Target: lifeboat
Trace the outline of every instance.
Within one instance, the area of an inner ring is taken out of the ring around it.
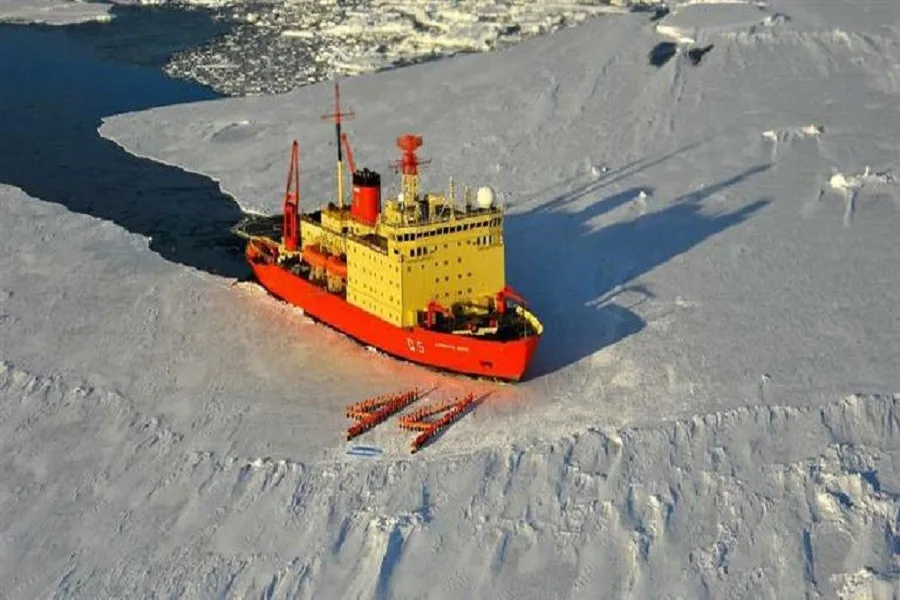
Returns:
[[[302,255],[304,261],[314,268],[321,269],[326,269],[328,260],[328,256],[323,252],[318,244],[306,246],[303,250]]]
[[[330,256],[326,259],[325,266],[328,273],[345,280],[347,276],[347,263],[336,256]]]

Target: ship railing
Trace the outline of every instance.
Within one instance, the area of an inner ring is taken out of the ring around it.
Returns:
[[[391,225],[399,229],[408,228],[414,228],[426,225],[464,221],[469,218],[494,214],[498,216],[503,216],[503,210],[495,207],[489,208],[474,208],[467,210],[458,210],[438,215],[433,213],[427,218],[407,221],[403,220],[396,223],[391,223]]]

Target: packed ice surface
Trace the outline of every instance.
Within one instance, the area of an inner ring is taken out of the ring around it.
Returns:
[[[112,3],[92,2],[87,2],[79,0],[0,0],[0,22],[29,23],[40,23],[52,25],[65,25],[89,21],[106,21],[111,18],[110,11]]]
[[[888,598],[899,595],[897,549],[900,360],[896,234],[898,219],[898,28],[899,6],[874,1],[822,5],[786,2],[757,9],[781,17],[774,26],[754,27],[741,17],[693,27],[676,11],[652,22],[647,14],[611,15],[506,49],[345,79],[341,96],[357,117],[346,125],[358,165],[381,170],[392,193],[396,135],[423,133],[424,186],[443,190],[451,174],[458,184],[492,185],[507,206],[507,277],[541,315],[547,330],[529,382],[503,387],[420,455],[408,456],[409,438],[392,419],[347,445],[343,406],[383,391],[438,382],[455,392],[470,385],[373,354],[272,299],[251,283],[238,283],[163,260],[137,235],[3,188],[0,200],[0,482],[0,596],[133,597],[155,593],[197,597],[658,598]],[[301,141],[301,206],[316,207],[333,198],[334,131],[319,118],[332,107],[329,82],[273,97],[228,99],[110,117],[99,131],[133,153],[211,176],[247,210],[279,210],[292,138]],[[694,67],[682,47],[658,69],[647,58],[669,17],[710,52]],[[348,456],[346,447],[358,443],[382,448],[376,457]],[[853,217],[847,220],[847,188],[854,192]]]
[[[381,364],[257,294],[242,295],[212,278],[190,272],[147,251],[145,239],[0,186],[4,266],[0,273],[0,400],[0,583],[2,597],[139,597],[150,595],[303,598],[437,597],[797,597],[888,598],[897,593],[896,566],[899,396],[861,393],[791,407],[770,403],[764,398],[731,409],[667,420],[645,415],[646,423],[617,426],[603,419],[505,443],[471,444],[502,421],[504,409],[487,405],[456,426],[432,450],[408,459],[390,422],[358,442],[383,445],[386,454],[372,458],[349,457],[339,439],[341,402],[419,378],[406,368]],[[287,325],[304,336],[298,340],[281,334]],[[534,405],[504,410],[526,414]]]
[[[479,52],[503,48],[527,39],[580,23],[591,17],[625,9],[605,2],[568,2],[469,0],[446,2],[359,0],[328,2],[305,0],[275,3],[239,0],[189,0],[193,4],[215,8],[238,23],[231,33],[206,45],[176,55],[167,67],[169,73],[205,82],[221,92],[237,95],[282,92],[336,75],[353,75],[460,53]]]
[[[382,425],[358,443],[384,447],[383,456],[350,457],[339,440],[341,403],[373,391],[421,380],[411,369],[379,362],[258,294],[243,295],[213,277],[192,273],[147,251],[142,237],[0,186],[4,265],[0,272],[0,470],[0,593],[4,597],[140,597],[157,594],[185,597],[356,598],[565,597],[798,597],[888,598],[897,593],[896,566],[900,395],[859,393],[791,407],[770,403],[763,397],[731,409],[667,420],[647,413],[642,424],[616,425],[606,419],[536,432],[534,436],[504,443],[474,443],[506,418],[538,407],[483,405],[428,451],[409,459],[393,422]],[[284,336],[287,326],[304,337]]]

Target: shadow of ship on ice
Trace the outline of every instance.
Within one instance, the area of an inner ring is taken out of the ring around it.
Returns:
[[[634,201],[642,191],[650,195],[654,189],[646,187],[632,188],[599,200],[579,211],[566,210],[569,204],[608,185],[611,181],[600,179],[527,212],[507,217],[506,233],[508,281],[525,296],[545,325],[545,333],[533,364],[526,377],[532,378],[550,373],[577,361],[640,331],[646,324],[637,314],[616,300],[622,292],[637,292],[631,296],[646,298],[652,294],[638,285],[628,285],[631,281],[718,233],[743,221],[767,204],[767,200],[759,200],[726,214],[707,215],[702,212],[705,199],[767,169],[771,165],[760,165],[678,198],[660,210],[639,215],[592,230],[589,225],[592,220]],[[619,179],[614,172],[609,178]]]
[[[224,28],[199,12],[178,12],[165,9],[120,9],[113,21],[56,28],[0,25],[0,180],[15,186],[34,197],[65,206],[69,210],[116,223],[128,231],[148,237],[150,249],[170,261],[224,276],[243,277],[250,273],[230,228],[243,215],[237,204],[208,178],[130,154],[96,132],[104,116],[170,104],[212,99],[218,96],[204,87],[166,77],[158,67],[138,66],[111,57],[126,55],[129,62],[147,65],[162,61],[174,49],[195,45],[199,38],[207,39]]]

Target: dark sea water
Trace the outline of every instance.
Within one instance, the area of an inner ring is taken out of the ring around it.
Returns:
[[[224,33],[230,24],[214,21],[207,12],[156,8],[117,7],[113,21],[59,27],[24,25],[0,25],[0,182],[19,187],[31,196],[63,205],[70,210],[113,222],[130,231],[149,237],[151,249],[168,260],[225,276],[244,277],[247,271],[229,227],[243,216],[237,204],[210,179],[128,154],[115,144],[100,137],[97,130],[104,116],[166,105],[215,99],[218,95],[209,88],[163,75],[162,66],[171,53],[200,44]]]

